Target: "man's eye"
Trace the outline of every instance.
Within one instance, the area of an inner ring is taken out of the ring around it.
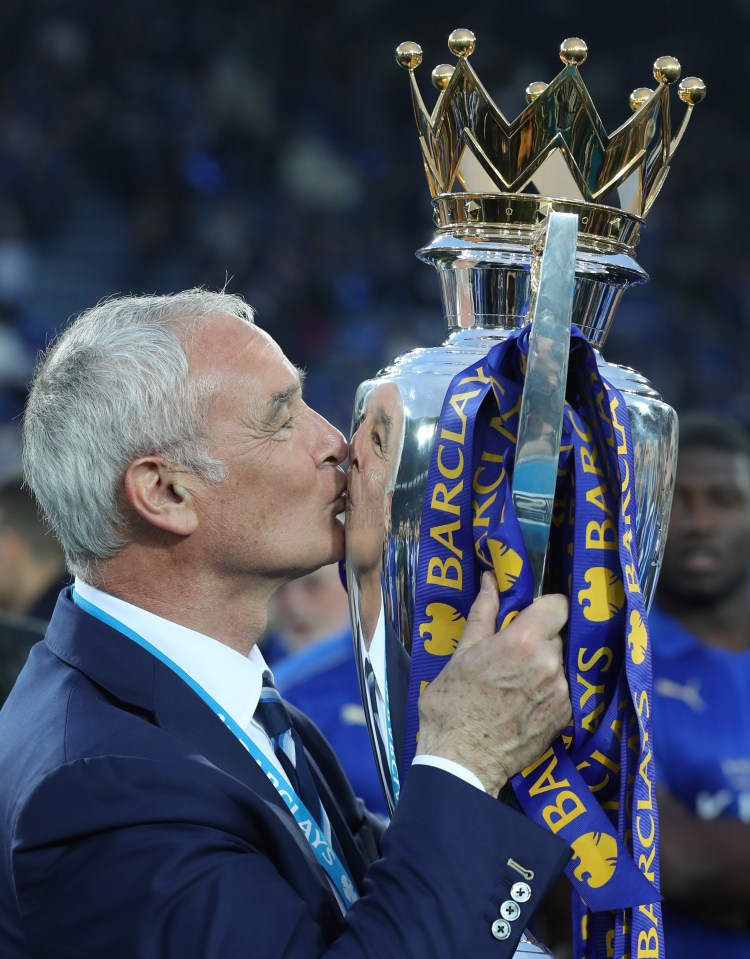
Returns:
[[[372,432],[372,438],[373,446],[378,450],[382,452],[383,450],[383,444],[380,435],[376,432]]]
[[[741,497],[737,491],[729,489],[714,490],[713,501],[719,508],[730,509],[735,507],[741,503]]]

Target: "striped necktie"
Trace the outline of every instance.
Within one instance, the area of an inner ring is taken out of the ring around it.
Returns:
[[[375,738],[384,780],[392,801],[394,801],[392,776],[391,775],[389,758],[382,735],[379,717],[379,708],[377,694],[375,673],[369,659],[366,655],[364,663],[365,678],[372,712]]]
[[[273,683],[272,674],[266,670],[263,674],[263,682],[260,699],[254,717],[267,733],[273,745],[276,756],[294,790],[318,823],[323,827],[323,819],[327,821],[306,759],[303,745],[293,725],[285,705]]]

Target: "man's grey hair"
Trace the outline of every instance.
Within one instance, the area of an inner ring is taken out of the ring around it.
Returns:
[[[189,471],[209,482],[220,482],[226,473],[223,463],[210,455],[205,424],[213,390],[190,377],[186,347],[195,328],[222,313],[253,323],[253,311],[239,295],[195,289],[171,295],[109,298],[79,316],[42,356],[34,376],[23,420],[23,459],[25,483],[31,488],[63,548],[70,571],[91,583],[98,563],[114,556],[130,541],[131,529],[122,481],[130,463],[142,456],[159,455],[171,466]]]

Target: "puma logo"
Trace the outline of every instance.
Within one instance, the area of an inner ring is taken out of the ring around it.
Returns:
[[[685,703],[695,712],[700,713],[705,711],[707,705],[700,694],[700,680],[696,678],[683,685],[669,679],[662,678],[655,681],[654,687],[656,694],[668,698],[676,699]]]

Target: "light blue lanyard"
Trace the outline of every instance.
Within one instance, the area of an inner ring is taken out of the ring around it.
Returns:
[[[391,782],[394,805],[398,802],[400,791],[400,781],[394,746],[394,740],[390,715],[387,678],[384,674],[383,690],[384,694],[385,722],[386,726],[388,751],[389,771]]]
[[[256,761],[288,808],[307,840],[316,858],[329,877],[346,909],[359,898],[356,888],[327,838],[285,777],[270,761],[251,738],[195,680],[157,648],[131,629],[82,597],[73,588],[72,592],[74,603],[80,608],[132,640],[172,670],[202,699],[237,738]]]

